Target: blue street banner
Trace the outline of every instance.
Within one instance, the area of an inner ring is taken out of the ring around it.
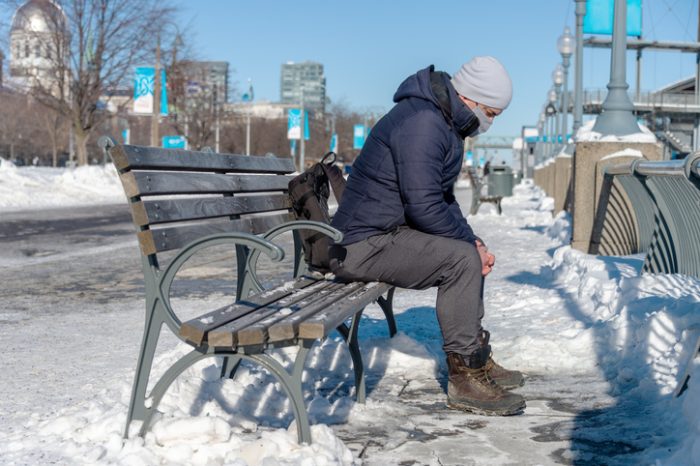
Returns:
[[[186,138],[181,135],[168,135],[162,137],[162,147],[172,149],[186,149]]]
[[[367,133],[365,125],[359,124],[358,125],[354,125],[353,130],[353,149],[362,149],[365,142]]]
[[[301,109],[289,109],[288,114],[288,130],[287,135],[289,140],[299,140],[301,131]],[[304,111],[304,140],[309,140],[309,135],[308,112]]]
[[[337,153],[338,151],[338,142],[337,135],[335,132],[331,137],[329,151]]]
[[[466,151],[465,154],[465,161],[467,166],[473,166],[473,152],[471,151]]]
[[[587,34],[596,34],[611,35],[613,31],[614,6],[615,0],[586,0],[586,14],[584,17],[583,32]],[[642,0],[627,0],[627,36],[642,37]]]
[[[122,130],[122,136],[123,144],[130,144],[130,130],[129,128]]]
[[[155,67],[137,67],[135,73],[133,112],[137,114],[153,114],[153,99],[155,83]],[[168,113],[166,72],[163,68],[161,71],[161,91],[160,114],[165,117]]]

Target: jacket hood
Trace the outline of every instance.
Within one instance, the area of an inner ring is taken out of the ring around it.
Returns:
[[[405,79],[399,86],[393,98],[394,102],[398,103],[400,101],[407,98],[414,97],[420,98],[432,102],[437,106],[439,106],[437,99],[433,93],[431,87],[430,73],[434,71],[434,66],[430,65],[429,67],[421,70]]]
[[[463,137],[474,136],[478,131],[479,122],[474,114],[459,98],[450,80],[450,76],[443,72],[435,72],[433,64],[404,80],[398,88],[393,98],[396,103],[408,98],[420,98],[431,102],[441,111],[450,125]],[[442,94],[441,97],[435,94]]]

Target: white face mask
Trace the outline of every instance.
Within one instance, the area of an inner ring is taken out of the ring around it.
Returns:
[[[481,134],[486,132],[490,127],[492,123],[492,119],[488,118],[479,106],[476,106],[472,111],[475,115],[479,121],[479,125],[478,132]]]

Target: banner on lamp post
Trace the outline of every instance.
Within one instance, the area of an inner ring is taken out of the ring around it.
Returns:
[[[289,109],[288,114],[288,130],[287,135],[288,139],[293,140],[299,140],[301,132],[301,109]],[[304,140],[309,140],[308,112],[306,110],[304,113]]]
[[[353,130],[353,149],[362,149],[366,139],[367,133],[367,128],[361,124],[357,124],[359,125],[354,125]]]
[[[331,135],[329,151],[337,153],[338,151],[338,141],[337,134],[335,133]]]
[[[586,34],[595,34],[612,35],[614,18],[614,6],[615,0],[586,0],[586,13],[584,17],[583,32]],[[642,37],[642,0],[627,0],[627,36]]]
[[[135,73],[133,112],[137,114],[153,114],[153,100],[155,84],[155,67],[137,67]],[[165,116],[168,114],[167,92],[167,82],[165,69],[161,69],[161,86],[160,115]]]

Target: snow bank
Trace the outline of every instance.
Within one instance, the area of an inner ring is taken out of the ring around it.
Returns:
[[[102,166],[83,166],[72,169],[43,167],[18,167],[6,160],[0,158],[0,211],[38,209],[56,206],[73,206],[120,203],[125,201],[123,190],[113,164]]]
[[[597,141],[604,142],[622,142],[645,143],[655,143],[657,140],[653,133],[644,125],[639,125],[639,132],[623,136],[607,135],[604,136],[600,133],[592,130],[596,120],[594,119],[583,124],[576,133],[575,142],[593,142]]]

